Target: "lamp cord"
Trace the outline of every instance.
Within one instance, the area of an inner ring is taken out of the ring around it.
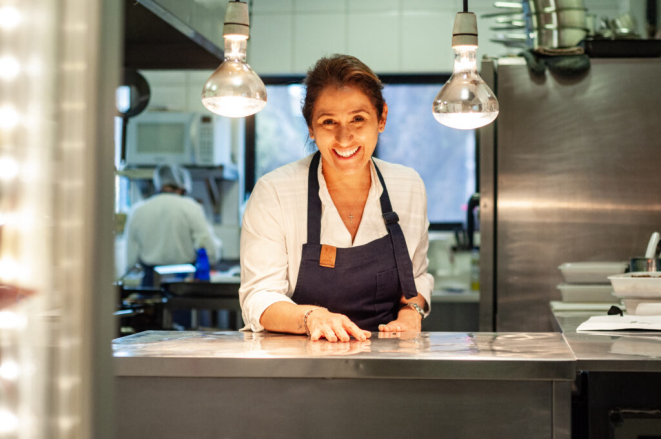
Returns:
[[[468,12],[468,0],[463,0],[463,12],[466,13]]]

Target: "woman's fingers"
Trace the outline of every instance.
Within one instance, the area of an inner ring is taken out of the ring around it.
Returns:
[[[349,335],[342,326],[343,325],[338,325],[333,327],[333,329],[336,335],[340,341],[346,342],[350,340],[350,336]]]
[[[367,331],[362,330],[356,325],[347,318],[344,323],[344,327],[348,332],[350,334],[357,340],[364,341],[370,336],[366,334],[372,334]]]
[[[394,321],[387,324],[379,325],[379,332],[403,332],[415,330],[415,328],[412,328],[407,325],[400,323],[402,322]]]
[[[313,341],[316,341],[320,339],[322,335],[322,331],[318,328],[315,328],[311,333],[310,339]]]
[[[325,326],[323,332],[326,339],[330,342],[336,342],[338,339],[333,328],[329,326]]]
[[[327,313],[320,312],[315,316],[313,313],[314,318],[309,319],[308,324],[310,330],[310,339],[316,341],[323,337],[330,342],[334,342],[338,341],[346,342],[350,341],[352,336],[359,341],[364,341],[371,337],[371,332],[362,330],[345,315],[326,312]]]

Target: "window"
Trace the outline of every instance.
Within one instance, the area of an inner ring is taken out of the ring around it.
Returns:
[[[375,156],[381,159],[411,167],[419,173],[426,185],[428,198],[428,216],[433,228],[456,227],[456,223],[464,223],[466,216],[466,203],[476,188],[476,138],[474,130],[465,131],[448,128],[440,124],[434,119],[431,111],[432,101],[448,76],[381,76],[385,85],[384,94],[389,110],[387,125],[376,148]],[[306,146],[308,130],[301,112],[303,89],[299,82],[286,84],[274,78],[267,82],[268,105],[254,117],[254,145],[247,144],[247,157],[255,157],[246,161],[246,175],[254,175],[254,181],[246,181],[248,193],[258,178],[278,167],[304,157],[312,150]]]

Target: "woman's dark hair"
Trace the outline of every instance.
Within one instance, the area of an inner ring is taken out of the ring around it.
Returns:
[[[346,86],[356,87],[366,95],[374,106],[379,120],[383,112],[385,101],[382,94],[383,85],[376,74],[366,65],[354,56],[336,54],[329,57],[321,58],[307,73],[304,83],[306,87],[306,94],[303,102],[302,111],[308,127],[312,122],[312,115],[317,98],[326,87],[333,86],[340,88]]]

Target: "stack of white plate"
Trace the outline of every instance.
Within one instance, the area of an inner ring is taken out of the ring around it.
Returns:
[[[609,277],[613,287],[615,296],[623,299],[628,314],[633,315],[661,315],[661,272],[633,272]]]
[[[560,265],[559,268],[562,273],[566,283],[557,286],[561,293],[563,302],[615,303],[619,303],[620,299],[613,295],[613,288],[609,281],[609,276],[621,274],[625,272],[628,266],[627,262],[573,262]]]

